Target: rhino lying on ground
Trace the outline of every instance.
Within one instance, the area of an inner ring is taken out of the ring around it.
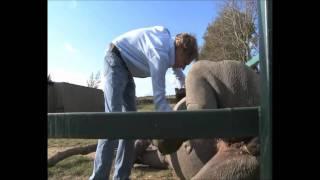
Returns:
[[[156,144],[160,147],[153,147],[150,140],[136,140],[137,162],[148,164],[154,167],[163,168],[168,167],[173,168],[177,176],[181,179],[190,179],[194,180],[199,179],[222,180],[244,180],[259,179],[259,146],[258,137],[224,138],[217,137],[212,139],[205,139],[177,140],[174,146],[177,150],[172,153],[164,155],[157,149],[165,148],[162,142]],[[206,60],[201,60],[194,63],[186,79],[186,97],[176,105],[175,110],[185,109],[190,110],[242,107],[260,106],[260,84],[259,75],[245,65],[240,62],[232,60],[215,62]],[[170,140],[171,144],[175,140]]]

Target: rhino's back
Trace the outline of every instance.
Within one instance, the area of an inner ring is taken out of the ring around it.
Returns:
[[[227,60],[215,62],[206,60],[200,60],[193,65],[188,75],[189,76],[202,76],[211,86],[215,92],[218,103],[218,108],[235,107],[243,107],[258,106],[260,103],[260,79],[258,74],[249,67],[239,61]]]

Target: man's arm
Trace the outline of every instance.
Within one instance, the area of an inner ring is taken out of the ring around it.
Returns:
[[[152,57],[149,63],[153,90],[153,97],[156,110],[157,111],[172,111],[172,109],[166,99],[165,93],[166,95],[165,88],[165,75],[168,68],[168,66],[166,58],[168,58],[166,54],[162,53],[160,53]]]
[[[176,101],[178,102],[183,98],[186,96],[185,87],[185,77],[184,73],[183,73],[181,68],[172,68],[174,74],[179,84],[178,83],[178,87],[175,88]]]
[[[173,73],[175,76],[179,84],[178,84],[179,86],[177,87],[178,89],[185,88],[185,76],[181,68],[172,68]]]

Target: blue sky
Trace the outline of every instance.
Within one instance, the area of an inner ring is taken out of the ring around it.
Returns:
[[[178,33],[183,32],[188,32],[194,34],[198,41],[200,47],[203,43],[203,36],[209,23],[216,17],[220,1],[221,0],[203,1],[180,0],[178,1],[123,1],[99,0],[95,1],[55,0],[48,0],[48,67],[47,71],[51,76],[53,81],[62,82],[67,82],[86,86],[86,82],[89,78],[92,72],[96,73],[98,71],[103,72],[103,60],[106,48],[112,39],[125,32],[136,28],[145,27],[156,25],[162,25],[167,27],[173,36]],[[152,95],[151,78],[135,78],[136,86],[136,95],[141,96]],[[175,81],[170,68],[166,75],[166,87],[167,95],[174,94]],[[191,65],[184,70],[186,75]],[[100,90],[104,84],[100,84]]]

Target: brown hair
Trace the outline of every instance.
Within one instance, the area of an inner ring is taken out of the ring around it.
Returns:
[[[178,46],[183,48],[183,52],[185,53],[187,58],[191,60],[196,59],[194,60],[198,60],[198,49],[197,42],[196,38],[192,35],[188,33],[181,33],[177,34],[175,39],[176,41],[176,47],[178,47]]]

